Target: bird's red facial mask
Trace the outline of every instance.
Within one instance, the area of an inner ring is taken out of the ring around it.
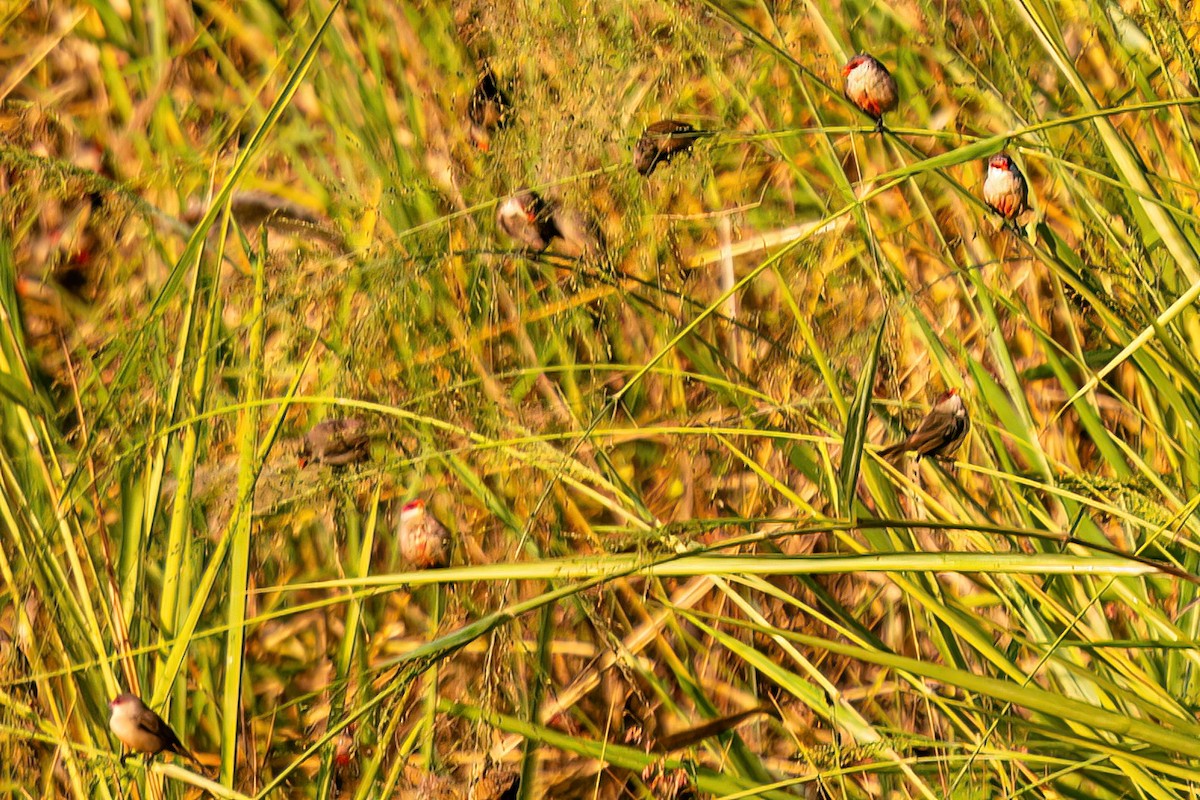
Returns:
[[[866,63],[866,59],[860,56],[852,59],[843,67],[843,76],[847,76],[859,66]]]
[[[989,167],[1008,171],[1011,167],[1011,161],[1008,156],[998,155],[992,157],[989,161]]]
[[[425,507],[425,502],[420,499],[415,499],[405,504],[402,508],[402,513],[407,513],[411,511],[419,509],[423,511]]]

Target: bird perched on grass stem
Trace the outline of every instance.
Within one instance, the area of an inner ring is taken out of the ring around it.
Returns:
[[[528,190],[517,193],[507,198],[498,205],[496,217],[498,227],[507,235],[532,250],[540,252],[546,249],[554,237],[559,237],[561,233],[555,220],[555,206],[536,193]]]
[[[991,157],[988,161],[987,175],[983,187],[983,196],[986,203],[1007,221],[1013,221],[1028,208],[1028,188],[1026,180],[1011,157],[1004,153],[1000,153]]]
[[[660,163],[667,163],[677,154],[688,151],[698,139],[712,134],[712,132],[698,130],[688,123],[671,119],[664,119],[647,126],[635,145],[633,160],[635,168],[639,174],[648,177]]]
[[[556,252],[572,258],[595,259],[603,256],[606,249],[605,237],[596,219],[591,214],[564,207],[531,191],[525,190],[508,197],[498,205],[496,217],[499,229],[528,249],[538,252],[544,251],[557,239]]]
[[[120,761],[123,765],[128,755],[124,749],[144,753],[147,764],[157,754],[164,751],[176,753],[195,763],[199,763],[195,757],[182,743],[176,734],[160,716],[143,703],[141,699],[129,693],[123,693],[109,702],[110,711],[109,728],[123,745],[123,750]]]
[[[423,500],[416,499],[403,506],[397,529],[397,537],[402,557],[412,568],[419,569],[443,568],[449,565],[451,553],[451,537],[445,527],[427,511]]]
[[[360,418],[351,417],[340,419],[330,419],[317,424],[305,436],[300,445],[298,461],[301,470],[311,461],[332,466],[342,466],[367,460],[370,456],[369,449],[370,438],[366,428],[366,422]]]
[[[486,152],[490,149],[491,134],[504,127],[512,108],[512,104],[507,94],[500,85],[490,66],[485,64],[480,78],[468,101],[469,134],[472,141],[479,150]]]
[[[876,121],[876,131],[884,132],[883,115],[895,110],[898,100],[898,94],[896,82],[884,65],[872,56],[865,54],[857,54],[842,68],[845,81],[844,94],[857,107]]]
[[[560,206],[555,203],[553,213],[553,221],[560,239],[560,244],[556,246],[559,252],[569,257],[593,260],[604,257],[607,247],[606,238],[598,221],[594,216],[586,212]]]
[[[917,462],[923,457],[948,458],[958,449],[970,428],[970,423],[965,404],[957,389],[952,388],[940,396],[918,427],[901,442],[879,452],[885,458],[912,451],[916,452]]]

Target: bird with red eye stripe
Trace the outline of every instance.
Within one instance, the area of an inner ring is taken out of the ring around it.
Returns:
[[[554,238],[561,236],[554,214],[555,207],[533,191],[521,191],[503,200],[497,207],[496,219],[499,229],[528,249],[539,252],[546,250]]]
[[[897,84],[887,68],[878,60],[868,54],[857,54],[843,68],[843,76],[845,81],[844,94],[853,104],[876,121],[876,130],[882,134],[884,130],[883,115],[896,109],[898,101]]]
[[[452,541],[449,533],[443,525],[427,511],[425,502],[418,498],[407,503],[402,508],[397,529],[398,543],[402,558],[414,569],[426,569],[445,568],[450,562]]]
[[[1012,222],[1028,208],[1028,186],[1025,178],[1011,157],[1004,152],[991,157],[987,163],[987,173],[983,187],[983,198],[987,204],[1004,218],[1006,222]]]

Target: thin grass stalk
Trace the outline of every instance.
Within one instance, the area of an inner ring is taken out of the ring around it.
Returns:
[[[853,654],[857,659],[949,683],[958,687],[1022,706],[1049,719],[1079,726],[1078,730],[1099,737],[1109,733],[1160,747],[1179,755],[1190,756],[1200,752],[1200,726],[1191,720],[1175,719],[1155,722],[1137,719],[1076,700],[1065,698],[1055,692],[980,675],[899,655],[890,654],[779,629],[769,629],[793,642],[803,644],[818,644],[831,652]],[[729,619],[724,619],[725,624],[735,623]]]
[[[26,654],[34,681],[43,697],[62,697],[67,700],[74,700],[73,684],[68,683],[65,691],[58,691],[45,676],[48,672],[42,660],[40,648],[31,648]],[[36,714],[30,706],[22,710],[22,715],[32,722],[52,728],[46,732],[58,740],[67,729],[64,713],[57,704],[47,703],[41,714]],[[74,798],[87,797],[74,748],[60,748]],[[0,548],[0,573],[13,598],[19,597],[18,586],[12,565],[7,556],[6,548]],[[11,536],[16,533],[18,524],[7,501],[7,493],[0,490],[0,513]],[[17,603],[18,631],[32,631],[31,622],[26,615],[23,603]],[[90,744],[90,740],[85,730],[83,743]],[[101,796],[110,797],[106,786]],[[5,463],[6,481],[8,471]]]
[[[554,605],[546,605],[541,612],[537,632],[536,663],[530,667],[535,671],[526,694],[525,718],[532,721],[540,719],[547,678],[551,670],[551,649],[554,627]],[[539,790],[537,783],[538,767],[540,760],[537,740],[525,739],[521,762],[518,797],[522,800],[540,796],[534,793]]]
[[[231,537],[226,619],[228,627],[223,664],[221,779],[226,786],[234,786],[236,762],[240,739],[238,733],[242,713],[241,698],[245,667],[245,621],[249,576],[254,493],[262,462],[256,462],[258,451],[259,411],[253,403],[262,395],[264,367],[263,360],[265,321],[263,312],[265,301],[265,266],[268,250],[267,231],[261,233],[260,247],[251,262],[254,279],[254,292],[250,316],[248,377],[242,393],[250,404],[239,415],[237,435],[239,441],[237,488],[237,506],[234,511],[235,522]]]
[[[218,538],[196,588],[195,594],[175,640],[170,649],[163,673],[167,678],[160,685],[171,685],[181,667],[197,628],[201,614],[207,606],[230,545],[232,530],[238,518],[234,515]],[[299,365],[285,396],[276,400],[279,408],[252,463],[259,468],[273,444],[287,412],[294,398],[305,370],[314,350],[310,347],[303,362]]]
[[[343,713],[347,688],[352,687],[351,673],[362,632],[361,628],[363,607],[362,596],[355,594],[348,600],[343,637],[336,657],[334,686],[338,687],[332,692],[327,720],[338,719]],[[355,576],[370,575],[372,555],[375,546],[382,482],[377,481],[371,496],[366,524],[354,572]],[[336,748],[331,748],[322,759],[322,768],[318,781],[318,796],[324,796],[330,792],[333,774],[333,761]],[[353,509],[347,508],[347,514]]]
[[[198,355],[191,382],[190,407],[183,411],[192,417],[205,406],[214,354],[211,344],[215,326],[219,323],[220,268],[214,268],[206,291],[202,290],[205,274],[203,266],[204,247],[197,251],[190,284],[184,302],[170,385],[166,395],[166,425],[173,426],[178,422],[177,408],[183,396],[184,369],[192,362],[193,347]],[[206,428],[198,421],[184,428],[177,472],[177,486],[168,527],[164,579],[161,591],[159,623],[162,638],[171,638],[178,624],[179,597],[186,596],[187,589],[178,582],[190,527],[191,501],[201,434]],[[167,433],[151,444],[153,454],[146,478],[144,511],[141,538],[149,537],[156,519],[166,458],[174,435]],[[220,265],[231,217],[227,214],[221,220],[216,264]],[[209,310],[197,343],[193,343],[192,334],[196,317],[206,299]]]
[[[407,692],[398,699],[391,709],[386,724],[382,726],[375,750],[363,769],[355,799],[362,800],[375,796],[372,790],[376,787],[378,775],[385,757],[389,754],[393,756],[393,762],[384,780],[382,796],[393,796],[409,754],[415,749],[420,732],[419,726],[413,729],[408,737],[395,748],[391,747],[406,711]]]
[[[699,791],[728,796],[751,788],[759,791],[753,796],[780,800],[794,796],[771,788],[764,788],[744,779],[728,776],[704,767],[698,767],[677,756],[646,752],[638,748],[606,742],[600,742],[573,737],[556,730],[466,704],[443,701],[440,711],[515,734],[526,740],[532,739],[553,748],[600,760],[611,766],[638,772],[650,767],[664,771],[686,770],[694,779],[694,785]]]
[[[418,667],[405,667],[393,672],[390,681],[371,698],[355,708],[348,716],[329,728],[287,766],[279,771],[256,795],[256,800],[265,800],[278,791],[291,774],[316,753],[326,746],[347,727],[357,723],[394,696],[398,696],[396,702],[402,711],[412,684],[423,668]],[[370,788],[371,784],[364,772],[364,777],[360,784],[360,792]],[[382,756],[386,748],[381,746],[377,755]]]
[[[741,655],[746,662],[775,675],[774,679],[793,690],[805,695],[810,706],[833,726],[849,733],[857,744],[885,744],[883,752],[895,761],[918,794],[928,800],[934,800],[938,796],[904,761],[900,754],[886,744],[886,739],[842,694],[838,687],[826,679],[820,670],[781,637],[776,637],[776,641],[817,687],[810,686],[798,675],[789,675],[784,668],[771,664],[756,650],[747,647],[735,637],[726,635],[712,628],[706,628],[716,641],[732,651]],[[770,627],[766,619],[749,603],[720,580],[717,585],[748,617],[754,625]]]
[[[420,750],[425,769],[431,774],[436,773],[439,767],[436,736],[436,723],[439,692],[439,665],[435,661],[424,674],[424,708],[420,725],[422,733]],[[436,641],[437,635],[443,612],[444,596],[443,584],[436,583],[420,590],[428,598],[431,641]]]
[[[1149,246],[1161,238],[1188,284],[1200,284],[1200,267],[1196,253],[1173,218],[1162,209],[1158,203],[1144,198],[1157,199],[1159,195],[1145,177],[1145,169],[1125,138],[1106,116],[1096,116],[1095,125],[1115,168],[1134,194],[1130,205],[1144,214],[1143,233]],[[1051,60],[1070,85],[1086,111],[1095,111],[1100,109],[1087,84],[1063,49],[1061,32],[1053,29],[1055,17],[1045,8],[1036,8],[1025,0],[1014,0],[1012,5],[1036,37]]]
[[[60,495],[63,480],[49,428],[43,417],[24,405],[6,402],[0,407],[6,424],[20,432],[12,439],[21,443],[23,467],[19,474],[6,448],[0,451],[0,486],[5,487],[0,496],[10,535],[8,541],[15,543],[44,603],[51,601],[74,622],[70,628],[81,633],[82,643],[74,638],[66,643],[56,630],[43,637],[35,636],[6,553],[3,566],[17,611],[18,630],[28,631],[30,641],[53,648],[63,663],[71,663],[77,656],[99,657],[106,652],[101,624],[92,604],[94,597],[85,587],[89,572],[93,586],[100,582],[90,560],[86,571],[74,542],[81,539],[79,521]],[[21,389],[32,398],[34,386],[15,307],[15,271],[8,237],[0,241],[0,279],[5,287],[0,297],[0,375],[9,379],[5,384]],[[89,676],[82,688],[73,680],[64,681],[46,697],[61,699],[62,706],[49,703],[59,736],[67,732],[66,721],[84,697],[92,697],[104,686],[116,685],[110,663],[101,660],[100,676]],[[74,795],[84,797],[82,771],[73,747],[59,747]],[[67,564],[65,568],[59,562],[51,531],[43,529],[38,515],[52,517]],[[24,522],[18,521],[17,509],[9,505],[9,497],[20,501]],[[29,661],[40,666],[40,651]],[[87,649],[87,654],[76,652],[80,643]],[[25,499],[26,486],[36,495]],[[52,687],[44,682],[39,688],[50,691]],[[91,741],[85,724],[82,736]]]

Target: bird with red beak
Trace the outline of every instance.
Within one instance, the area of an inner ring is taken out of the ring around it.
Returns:
[[[1011,157],[1004,153],[1000,153],[991,157],[988,161],[987,173],[983,187],[983,196],[986,203],[1007,221],[1013,220],[1028,208],[1028,188],[1025,178]]]
[[[403,558],[413,569],[427,569],[442,568],[449,565],[451,553],[451,538],[445,527],[426,510],[425,502],[420,499],[414,499],[402,507],[397,532],[399,547]]]
[[[698,139],[712,133],[698,130],[688,123],[672,119],[664,119],[647,126],[635,145],[633,160],[635,168],[639,174],[649,177],[659,164],[668,163],[675,155],[689,151]]]
[[[504,127],[513,106],[508,96],[497,80],[490,66],[485,65],[480,78],[470,97],[467,108],[469,125],[469,134],[472,141],[479,150],[486,152],[490,149],[491,136],[496,131]]]
[[[902,441],[881,451],[880,455],[885,458],[909,452],[916,452],[916,461],[920,461],[922,457],[949,458],[959,448],[970,428],[970,422],[965,404],[957,389],[952,388],[940,396],[915,431]]]
[[[555,206],[533,191],[521,191],[505,199],[498,205],[496,218],[498,227],[507,235],[520,243],[527,248],[539,252],[544,251],[550,244],[551,240],[561,235],[555,219]]]
[[[143,703],[141,699],[129,693],[122,693],[109,703],[110,711],[109,728],[123,745],[120,761],[123,765],[129,754],[123,750],[144,753],[147,764],[156,755],[165,751],[179,754],[195,763],[199,763],[195,757],[182,743],[176,734],[160,716]]]
[[[336,467],[366,461],[370,456],[369,448],[370,440],[365,420],[359,418],[351,417],[340,419],[330,419],[316,425],[309,431],[301,442],[298,457],[298,465],[303,470],[311,461]]]
[[[898,100],[897,84],[887,68],[878,60],[868,54],[857,54],[843,68],[845,95],[853,104],[876,121],[876,130],[882,133],[884,129],[883,115],[896,109]]]

